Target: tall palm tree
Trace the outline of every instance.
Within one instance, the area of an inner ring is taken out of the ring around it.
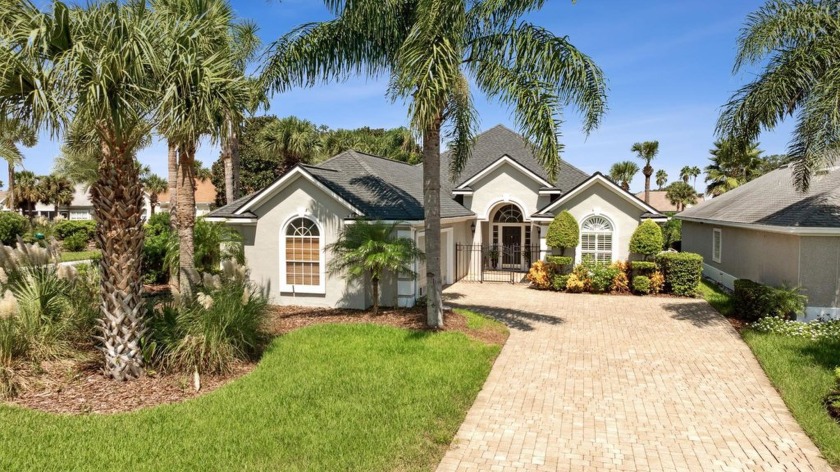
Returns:
[[[40,198],[40,201],[45,204],[53,204],[56,216],[60,206],[67,206],[72,202],[74,194],[74,184],[67,178],[59,175],[53,174],[40,178],[38,182]]]
[[[444,128],[452,153],[450,174],[459,175],[469,157],[477,120],[470,89],[471,83],[488,96],[509,106],[522,133],[535,144],[535,153],[551,180],[555,180],[562,147],[558,140],[561,107],[566,104],[577,106],[583,111],[585,133],[597,127],[605,110],[605,83],[600,69],[565,38],[522,20],[522,16],[540,10],[544,0],[525,0],[510,2],[491,0],[430,2],[417,0],[394,2],[363,0],[348,2],[328,0],[324,2],[336,18],[320,23],[304,25],[274,43],[262,76],[273,91],[283,91],[294,85],[310,85],[319,81],[337,80],[356,74],[389,77],[389,97],[408,103],[409,127],[422,137],[427,277],[427,323],[435,328],[443,325],[440,264],[440,159],[441,133]]]
[[[690,185],[685,182],[674,182],[666,190],[666,197],[671,203],[675,205],[678,211],[684,210],[689,205],[697,204],[697,193]]]
[[[163,40],[163,65],[159,74],[161,119],[158,128],[159,132],[178,147],[176,216],[179,245],[179,268],[178,287],[185,302],[192,297],[192,286],[197,280],[194,262],[195,188],[195,153],[201,137],[206,136],[216,139],[222,136],[225,117],[237,109],[237,104],[244,102],[246,84],[243,76],[236,68],[231,52],[230,29],[234,22],[233,12],[227,0],[157,0],[152,2],[160,29],[157,33]]]
[[[158,66],[154,21],[145,3],[139,0],[123,2],[91,3],[84,7],[70,7],[56,0],[49,11],[41,11],[30,1],[4,1],[0,13],[0,77],[0,115],[16,117],[39,128],[61,130],[72,112],[73,120],[98,136],[102,155],[97,178],[90,191],[97,228],[96,239],[103,252],[100,262],[101,298],[100,348],[104,356],[104,373],[118,380],[133,379],[142,373],[141,339],[144,335],[145,302],[142,297],[141,252],[143,242],[142,193],[133,151],[149,131],[148,118],[155,105],[151,91],[157,86],[152,73]]]
[[[666,171],[662,169],[661,169],[656,172],[655,178],[658,189],[658,190],[662,190],[668,180],[668,175]]]
[[[764,168],[764,162],[761,158],[761,151],[758,147],[758,143],[752,142],[745,146],[738,141],[726,140],[718,140],[714,143],[715,148],[709,151],[711,155],[711,164],[705,167],[707,187],[706,194],[718,196],[761,175]]]
[[[397,236],[396,223],[358,221],[343,227],[336,241],[325,248],[334,255],[329,264],[330,271],[334,273],[344,273],[351,279],[369,279],[372,287],[373,315],[378,313],[380,301],[380,282],[383,276],[390,274],[396,276],[414,276],[413,263],[424,255],[416,246],[413,240]]]
[[[34,218],[34,214],[36,203],[43,199],[42,188],[39,184],[39,178],[32,171],[20,171],[15,173],[15,178],[16,184],[14,190],[13,198],[17,203],[23,214],[31,219]]]
[[[756,79],[736,92],[724,107],[718,123],[718,132],[721,137],[734,139],[746,143],[756,140],[763,129],[773,129],[784,117],[796,115],[796,126],[787,152],[793,162],[794,184],[799,190],[807,190],[814,171],[836,160],[840,141],[840,116],[837,103],[840,95],[840,82],[836,79],[840,70],[840,0],[769,0],[760,9],[749,15],[738,41],[738,51],[734,68],[735,73],[745,66],[760,64],[765,68]]]
[[[692,186],[695,190],[696,192],[696,183],[697,177],[701,175],[702,171],[701,170],[698,166],[692,166],[690,169],[689,176],[693,179]]]
[[[257,144],[263,153],[276,156],[283,156],[283,174],[300,163],[310,163],[319,152],[320,140],[321,135],[317,127],[312,122],[291,116],[270,123],[261,130],[256,139]]]
[[[689,179],[691,176],[691,166],[684,166],[680,171],[680,177],[684,183],[688,184]]]
[[[150,174],[143,177],[143,184],[145,191],[149,194],[150,211],[150,215],[154,215],[159,202],[158,196],[167,190],[168,186],[168,181],[155,174]]]
[[[638,165],[631,161],[622,161],[614,164],[611,168],[609,174],[611,179],[617,183],[620,183],[621,187],[626,191],[630,191],[630,184],[634,176],[638,173],[639,169]]]
[[[6,161],[8,165],[8,189],[6,202],[9,209],[16,209],[14,197],[15,177],[15,167],[21,164],[24,157],[18,145],[19,144],[25,147],[31,147],[37,144],[37,136],[34,129],[18,120],[0,117],[0,158]]]
[[[650,200],[650,179],[653,173],[653,167],[650,165],[651,161],[657,156],[659,149],[659,141],[646,141],[632,144],[631,151],[637,153],[637,157],[645,162],[645,165],[642,171],[645,178],[645,186],[644,201],[649,204]]]

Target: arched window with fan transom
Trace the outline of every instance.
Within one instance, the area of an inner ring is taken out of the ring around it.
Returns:
[[[593,215],[584,219],[581,224],[581,255],[582,259],[589,257],[598,262],[605,263],[612,263],[613,257],[614,225],[609,219],[601,215]]]

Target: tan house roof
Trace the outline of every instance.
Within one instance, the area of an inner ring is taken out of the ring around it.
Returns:
[[[210,179],[198,180],[197,178],[196,183],[195,200],[196,204],[214,204],[216,200],[216,195],[217,193],[215,187]],[[170,198],[168,190],[158,195],[158,201],[163,205],[168,205]]]
[[[678,208],[667,199],[665,190],[650,190],[650,199],[649,204],[660,212],[676,212]],[[644,200],[644,191],[635,194],[639,199]]]

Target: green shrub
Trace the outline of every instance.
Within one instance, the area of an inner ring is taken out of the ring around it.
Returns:
[[[768,316],[789,319],[795,319],[797,315],[803,313],[806,305],[806,297],[800,294],[797,288],[776,288],[758,283],[747,279],[737,279],[734,284],[734,292],[733,301],[736,314],[741,318],[747,321],[754,321]]]
[[[658,224],[651,220],[645,220],[635,230],[631,238],[629,248],[631,252],[644,256],[646,260],[660,252],[663,246],[663,240],[662,231]]]
[[[240,234],[230,226],[222,223],[209,222],[203,218],[198,218],[195,223],[194,232],[194,259],[195,269],[200,272],[218,273],[221,262],[225,260],[233,260],[240,264],[244,264],[244,248]],[[174,268],[179,266],[179,241],[175,233],[168,241],[164,263],[164,268]]]
[[[579,242],[579,225],[575,218],[568,211],[564,210],[554,218],[549,226],[546,238],[546,244],[552,248],[560,248],[563,254],[567,248],[573,248],[577,246]]]
[[[638,275],[633,278],[632,283],[634,292],[639,294],[646,295],[651,292],[651,281],[649,277],[642,275]]]
[[[590,258],[585,258],[583,262],[575,269],[575,273],[584,281],[585,288],[593,293],[600,293],[609,291],[612,286],[615,279],[621,272],[619,268],[612,265],[597,262]]]
[[[574,263],[574,258],[570,256],[547,256],[546,261],[559,267],[569,266]]]
[[[648,275],[657,269],[656,263],[651,261],[631,261],[630,264],[633,271],[640,275]]]
[[[0,212],[0,242],[5,245],[9,246],[14,245],[19,236],[23,236],[26,231],[28,223],[26,218],[14,212]]]
[[[663,250],[674,249],[679,250],[681,243],[681,230],[682,220],[671,218],[665,222],[661,223],[661,227],[663,236]]]
[[[60,241],[77,234],[83,233],[88,241],[95,237],[96,227],[95,221],[89,220],[82,220],[78,221],[74,220],[65,220],[55,223],[53,230],[55,235]]]
[[[570,274],[557,274],[552,277],[551,288],[556,291],[565,291],[567,287],[569,278],[570,278]]]
[[[169,213],[155,213],[147,222],[145,226],[145,236],[142,254],[142,269],[144,282],[152,284],[161,283],[166,283],[169,278],[169,270],[165,263],[171,240],[175,237],[171,229]]]
[[[78,252],[83,250],[87,248],[89,240],[87,234],[84,232],[77,232],[71,234],[65,238],[62,243],[63,247],[66,251],[74,252]]]
[[[702,269],[703,259],[699,254],[683,252],[682,253],[672,252],[664,252],[656,255],[656,262],[665,277],[665,284],[666,290],[681,296],[693,296],[696,292],[702,276]]]
[[[259,352],[263,339],[262,329],[267,313],[267,300],[263,293],[249,282],[244,269],[233,261],[228,260],[223,263],[223,269],[220,275],[204,274],[202,284],[197,289],[197,296],[183,307],[165,306],[158,310],[150,323],[151,335],[144,343],[144,350],[150,359],[162,368],[185,372],[197,371],[203,374],[228,373],[235,361],[250,359]]]

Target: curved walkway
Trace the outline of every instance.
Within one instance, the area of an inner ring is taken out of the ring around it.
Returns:
[[[576,295],[534,291],[519,285],[457,283],[444,291],[447,303],[466,307],[496,316],[511,327],[511,336],[437,471],[600,470],[832,470],[796,422],[748,349],[728,322],[704,301],[649,297]]]

